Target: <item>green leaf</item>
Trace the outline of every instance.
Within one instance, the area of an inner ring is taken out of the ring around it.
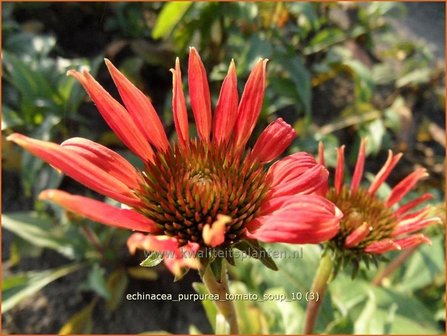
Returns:
[[[110,274],[107,280],[107,287],[110,294],[109,298],[106,302],[106,307],[109,312],[115,311],[119,305],[123,297],[128,284],[128,277],[125,269],[119,268]]]
[[[256,306],[256,302],[246,298],[250,298],[250,294],[245,284],[233,280],[230,284],[230,293],[235,296],[236,299],[233,302],[235,306],[236,311],[238,318],[240,334],[268,334],[267,323],[266,318],[263,312]]]
[[[219,313],[216,316],[216,323],[215,334],[218,335],[226,335],[230,334],[230,326],[223,314]]]
[[[356,101],[366,103],[371,101],[374,88],[374,84],[371,72],[364,64],[357,60],[350,60],[345,62],[345,65],[349,66],[349,67],[353,73],[355,87],[355,91]]]
[[[93,327],[93,321],[92,316],[94,308],[98,300],[94,299],[91,303],[70,317],[70,318],[61,328],[58,333],[60,335],[83,334],[91,334]]]
[[[13,84],[21,93],[27,99],[31,100],[44,97],[57,99],[57,95],[53,89],[52,85],[48,81],[42,73],[34,70],[27,64],[13,54],[3,51],[3,61],[4,61],[7,74],[5,78]]]
[[[48,284],[81,268],[82,264],[73,264],[56,269],[37,272],[28,272],[14,275],[3,279],[2,286],[2,312],[4,313],[12,308],[22,300],[36,293]]]
[[[396,86],[397,88],[401,88],[406,86],[413,85],[425,84],[426,83],[430,80],[432,71],[431,68],[421,68],[413,71],[399,78],[396,82]]]
[[[373,293],[369,291],[368,295],[368,299],[360,315],[356,321],[354,325],[354,334],[378,334],[383,333],[383,321],[377,319],[374,315],[377,309],[375,297]]]
[[[305,313],[304,309],[295,301],[291,300],[291,293],[287,293],[284,288],[270,288],[264,293],[267,298],[289,297],[287,298],[292,301],[285,300],[285,301],[274,299],[276,300],[266,300],[262,307],[264,311],[268,312],[269,325],[274,325],[274,330],[270,330],[272,334],[278,332],[286,334],[301,334],[302,332]]]
[[[304,50],[304,54],[307,55],[315,53],[320,52],[335,44],[339,43],[345,40],[346,36],[344,32],[337,28],[326,28],[328,29],[323,29],[318,32],[311,40],[307,45],[307,46]]]
[[[154,267],[160,264],[163,260],[163,256],[161,253],[157,252],[151,252],[147,257],[147,258],[140,263],[140,266],[145,267]]]
[[[368,124],[366,128],[366,132],[364,135],[367,139],[366,151],[367,155],[372,154],[376,154],[380,151],[382,144],[383,139],[386,132],[382,119],[376,119]]]
[[[40,247],[52,249],[71,259],[74,257],[74,252],[71,241],[54,225],[47,220],[41,217],[35,212],[32,211],[28,212],[18,212],[2,215],[2,219],[3,227],[32,244]]]
[[[108,300],[112,296],[109,290],[104,276],[105,270],[97,264],[94,264],[93,268],[89,272],[87,280],[81,287],[81,289],[86,290],[91,290],[95,292],[99,295]]]
[[[187,333],[190,335],[203,335],[203,333],[194,325],[190,325],[188,329],[189,332]]]
[[[246,240],[241,241],[233,246],[251,257],[259,260],[267,267],[272,270],[277,271],[278,267],[267,251],[261,246],[260,246],[258,242],[253,240]]]
[[[211,300],[202,300],[202,304],[208,319],[214,331],[216,330],[216,324],[217,308],[213,301]],[[209,292],[205,285],[202,283],[196,282],[192,284],[192,285],[195,291],[199,294],[209,294]]]
[[[285,72],[289,74],[291,80],[294,85],[293,87],[299,99],[299,101],[303,108],[305,115],[310,119],[312,94],[311,91],[311,78],[310,73],[304,65],[303,60],[294,52],[290,51],[286,53],[282,52],[275,52],[274,57],[277,63],[281,65]]]
[[[131,267],[127,268],[127,271],[130,277],[137,279],[149,281],[155,280],[159,277],[156,271],[149,268],[141,267],[136,266],[138,267]]]
[[[344,315],[349,316],[351,321],[356,321],[362,316],[370,316],[362,319],[366,322],[374,319],[375,326],[372,325],[368,326],[358,324],[357,329],[362,328],[374,328],[381,325],[382,330],[378,331],[375,328],[374,333],[386,333],[384,332],[403,334],[412,333],[421,334],[441,332],[438,329],[432,313],[416,298],[410,293],[400,293],[394,288],[387,289],[374,286],[370,283],[360,279],[356,279],[355,286],[348,276],[340,273],[336,280],[329,285],[329,291],[332,301],[340,312]],[[371,296],[374,296],[374,306],[366,301],[372,301]],[[394,320],[390,320],[390,315],[394,315]],[[410,323],[411,327],[407,324]]]
[[[444,275],[443,279],[445,280],[445,260],[444,245],[445,247],[444,237],[439,236],[432,239],[432,245],[424,245],[418,248],[411,258],[405,263],[403,276],[396,285],[396,288],[401,291],[414,291],[425,287],[433,283],[438,276]]]
[[[185,14],[193,3],[194,2],[188,2],[174,2],[166,3],[160,13],[157,20],[152,32],[152,38],[156,39],[161,38],[166,39],[171,33],[174,28],[180,21]]]
[[[216,279],[221,279],[222,271],[222,266],[223,258],[219,257],[217,257],[207,266],[210,267]]]
[[[2,105],[2,123],[1,125],[2,131],[9,128],[13,128],[18,126],[22,126],[25,122],[24,121],[17,111],[13,110],[12,108],[7,105]]]

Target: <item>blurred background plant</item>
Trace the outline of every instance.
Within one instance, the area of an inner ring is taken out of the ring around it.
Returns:
[[[390,181],[391,186],[419,165],[425,167],[431,176],[419,186],[418,192],[431,192],[436,213],[444,218],[445,87],[443,63],[424,42],[405,38],[398,33],[406,14],[407,5],[399,3],[315,3],[171,2],[162,3],[2,3],[3,64],[2,139],[12,132],[20,132],[37,138],[59,142],[69,137],[82,136],[111,147],[138,165],[135,159],[108,129],[79,85],[64,74],[69,69],[87,65],[109,92],[117,93],[101,59],[107,57],[152,99],[171,137],[174,131],[171,108],[171,76],[168,70],[178,55],[184,68],[189,46],[197,46],[209,74],[212,96],[214,103],[230,60],[235,59],[239,79],[242,84],[258,57],[268,57],[268,87],[260,120],[255,131],[259,133],[276,115],[293,125],[299,135],[288,153],[303,150],[316,153],[318,142],[323,140],[328,150],[327,165],[335,166],[335,146],[348,143],[348,164],[352,169],[361,136],[368,138],[368,170],[373,175],[385,160],[387,148],[406,153]],[[203,290],[193,273],[175,284],[162,265],[152,268],[137,267],[143,256],[129,257],[125,244],[127,233],[82,220],[35,199],[42,189],[58,187],[76,193],[88,192],[70,179],[65,178],[46,165],[3,140],[2,153],[3,245],[3,327],[7,333],[136,333],[161,330],[180,333],[212,332],[215,325],[215,311],[209,302],[176,302],[132,302],[123,298],[128,293],[183,293]],[[445,323],[445,251],[444,227],[429,228],[434,244],[415,250],[396,271],[382,278],[379,286],[373,284],[377,269],[360,269],[360,278],[352,282],[349,270],[330,285],[316,331],[328,333],[441,333]],[[271,272],[256,261],[242,261],[233,273],[233,292],[276,295],[308,292],[321,250],[317,246],[299,247],[303,257],[295,260],[277,259],[281,271]],[[306,299],[290,301],[237,301],[242,333],[301,333]],[[278,244],[277,250],[291,249]],[[383,270],[388,263],[381,263],[378,269]],[[400,255],[388,254],[392,260]]]

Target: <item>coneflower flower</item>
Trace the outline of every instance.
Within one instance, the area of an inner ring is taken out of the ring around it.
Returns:
[[[370,185],[366,187],[361,185],[364,170],[366,141],[362,139],[354,171],[350,185],[344,185],[345,170],[344,165],[344,145],[337,149],[337,160],[335,172],[334,185],[326,191],[326,197],[330,200],[342,211],[344,216],[340,222],[339,232],[325,244],[325,249],[313,282],[311,291],[318,293],[319,300],[312,300],[308,302],[304,327],[304,334],[312,334],[320,306],[323,301],[325,290],[330,280],[334,278],[340,268],[347,264],[352,265],[352,276],[355,276],[362,261],[368,266],[370,261],[377,263],[385,252],[413,247],[430,241],[425,235],[417,232],[434,223],[440,222],[440,218],[428,216],[431,209],[429,206],[419,210],[414,210],[418,206],[433,197],[426,193],[404,204],[398,204],[417,183],[421,179],[427,175],[425,169],[419,168],[407,176],[394,187],[386,199],[382,199],[376,196],[376,192],[385,181],[401,158],[402,154],[395,155],[389,150],[387,160]],[[324,165],[324,146],[320,142],[319,151],[319,162]]]
[[[418,210],[414,210],[417,206],[432,198],[430,194],[426,193],[404,204],[398,204],[416,184],[420,180],[428,175],[425,169],[418,168],[394,186],[386,199],[377,198],[376,192],[388,177],[400,159],[402,154],[394,155],[390,150],[386,161],[368,188],[361,186],[361,181],[363,173],[365,160],[365,140],[362,139],[356,164],[350,185],[344,185],[344,145],[337,149],[337,163],[335,173],[334,187],[330,188],[327,193],[327,198],[333,202],[343,212],[344,216],[340,223],[340,229],[336,236],[329,241],[328,245],[343,257],[350,259],[356,264],[362,259],[367,261],[388,251],[405,249],[424,243],[430,243],[429,239],[419,231],[432,224],[440,222],[438,217],[428,216],[432,207],[428,206]],[[323,151],[324,146],[320,145],[320,163],[324,164]]]
[[[69,176],[93,190],[124,204],[126,208],[122,209],[82,196],[71,195],[59,190],[48,190],[41,193],[40,198],[52,201],[72,212],[101,223],[146,233],[136,233],[129,238],[128,245],[132,252],[139,248],[164,253],[166,264],[176,275],[182,267],[200,267],[198,262],[182,256],[183,249],[195,252],[207,248],[227,249],[242,241],[257,242],[318,243],[332,238],[338,231],[341,213],[331,202],[317,194],[327,188],[328,171],[310,155],[302,152],[293,154],[266,167],[290,145],[296,135],[292,127],[280,118],[274,121],[263,131],[252,149],[246,147],[261,111],[265,88],[265,73],[267,60],[259,60],[251,72],[239,102],[235,64],[231,62],[227,75],[223,82],[213,115],[207,76],[200,57],[195,49],[191,48],[188,67],[188,82],[191,106],[198,135],[191,138],[179,60],[171,70],[173,77],[172,105],[177,141],[169,142],[160,120],[149,99],[106,59],[106,64],[124,104],[117,102],[85,69],[81,72],[71,70],[67,73],[80,81],[110,127],[128,148],[144,162],[144,169],[138,170],[117,153],[97,143],[81,138],[73,138],[59,144],[29,138],[20,134],[12,134],[8,138]]]

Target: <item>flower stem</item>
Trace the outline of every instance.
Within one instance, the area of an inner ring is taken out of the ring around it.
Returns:
[[[214,302],[217,307],[219,311],[225,319],[229,326],[229,334],[238,334],[239,332],[237,317],[234,305],[232,301],[227,299],[227,292],[229,295],[228,276],[225,263],[224,261],[222,262],[221,279],[218,280],[209,266],[202,272],[200,272],[202,280],[205,285],[211,294],[217,294],[220,300],[215,300]]]
[[[318,294],[315,300],[309,300],[306,311],[306,316],[304,330],[304,334],[312,334],[318,314],[319,308],[323,300],[326,288],[329,282],[330,277],[333,269],[333,262],[329,252],[321,258],[320,263],[313,281],[311,292]]]
[[[405,251],[398,256],[392,261],[373,279],[372,284],[375,286],[381,286],[384,279],[386,278],[402,265],[416,250],[418,246],[416,246]]]

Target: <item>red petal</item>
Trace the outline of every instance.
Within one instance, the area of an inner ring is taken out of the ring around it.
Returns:
[[[146,139],[158,149],[165,152],[169,146],[168,140],[162,124],[158,115],[148,97],[130,82],[109,60],[105,59],[105,62],[117,88],[126,108],[139,129],[144,135]]]
[[[395,216],[400,217],[404,215],[409,211],[417,206],[422,203],[433,198],[432,194],[427,193],[403,205],[397,210],[396,209]]]
[[[76,137],[65,141],[60,145],[64,148],[78,154],[117,179],[132,189],[140,189],[142,181],[135,168],[124,158],[115,152],[95,142],[82,138]]]
[[[381,170],[379,171],[374,180],[371,184],[368,190],[368,194],[369,192],[373,196],[389,175],[393,169],[400,159],[402,155],[401,153],[394,155],[393,154],[391,150],[389,150],[387,160]]]
[[[267,60],[262,59],[257,62],[250,75],[245,86],[238,109],[238,116],[235,128],[235,139],[236,147],[240,148],[244,147],[250,137],[258,118],[262,108],[265,89],[265,73]]]
[[[387,206],[391,207],[402,199],[416,184],[421,178],[428,176],[428,175],[425,169],[419,168],[414,171],[414,172],[410,174],[394,187],[391,192],[386,201]]]
[[[39,194],[39,199],[44,200],[49,200],[61,206],[69,211],[97,222],[116,227],[147,232],[158,232],[159,230],[157,226],[154,222],[142,215],[132,210],[126,209],[120,209],[99,201],[91,199],[86,197],[74,195],[58,190],[45,190]]]
[[[353,232],[349,234],[345,241],[345,247],[350,248],[357,246],[372,230],[372,228],[373,227],[369,226],[365,221],[360,227],[356,228]]]
[[[426,237],[422,234],[417,234],[411,236],[400,239],[395,240],[395,243],[399,245],[402,249],[406,249],[412,247],[417,246],[424,243],[427,243],[431,245],[431,240]]]
[[[188,81],[191,105],[195,119],[199,136],[202,141],[209,142],[212,118],[211,115],[211,111],[210,92],[206,72],[200,57],[195,48],[190,48],[188,71]]]
[[[227,75],[223,81],[219,97],[216,106],[213,129],[213,134],[214,140],[218,143],[224,142],[230,139],[237,118],[238,104],[238,100],[237,77],[234,63],[232,60]]]
[[[292,127],[288,124],[284,122],[282,118],[279,118],[273,122],[262,132],[255,145],[252,152],[259,160],[260,162],[265,163],[269,162],[275,159],[285,151],[290,145],[296,136],[296,133]]]
[[[173,76],[173,89],[172,104],[174,117],[174,121],[176,129],[178,136],[179,143],[183,146],[187,146],[189,136],[187,111],[184,94],[183,92],[182,81],[179,59],[177,57],[175,65],[175,70],[171,69]]]
[[[271,181],[271,188],[268,197],[273,198],[287,195],[316,193],[321,194],[321,190],[326,190],[327,186],[328,172],[322,165],[318,164],[310,154],[300,152],[291,155],[277,162],[271,166],[268,172],[268,177]]]
[[[340,193],[343,187],[344,173],[344,151],[345,147],[344,145],[337,149],[337,160],[335,176],[335,189],[337,194],[341,194]]]
[[[269,169],[268,173],[271,180],[271,184],[273,187],[285,182],[292,180],[301,175],[318,164],[313,156],[305,152],[298,152],[285,157],[285,158],[275,162]]]
[[[401,250],[401,247],[391,239],[386,238],[380,241],[374,242],[367,246],[364,251],[368,253],[377,254],[379,254],[387,252],[393,250]]]
[[[152,160],[154,154],[152,149],[142,133],[133,120],[125,108],[112,97],[110,95],[86,70],[81,73],[71,70],[67,72],[67,74],[74,77],[80,82],[96,105],[103,118],[124,144],[145,162]]]
[[[268,215],[259,217],[252,222],[247,228],[255,231],[246,233],[248,237],[257,239],[266,242],[280,242],[300,244],[303,243],[319,243],[333,238],[337,233],[339,229],[339,223],[342,217],[342,214],[339,209],[325,198],[315,195],[295,195],[286,200],[282,207]]]
[[[178,252],[178,243],[176,239],[171,237],[163,236],[146,235],[141,233],[134,233],[128,238],[127,243],[129,250],[133,255],[137,249],[140,249],[148,251],[161,252],[159,253],[173,251],[175,256]]]
[[[415,220],[407,221],[400,222],[394,230],[392,234],[393,238],[403,234],[416,232],[436,223],[440,223],[442,222],[440,218],[434,217],[432,218],[425,218],[427,219],[416,218]]]
[[[357,160],[354,172],[351,183],[351,191],[354,192],[357,190],[360,184],[363,175],[364,169],[365,157],[365,153],[366,139],[362,138],[360,146]]]
[[[34,155],[47,162],[54,167],[62,171],[69,176],[88,187],[104,195],[111,197],[120,202],[130,205],[137,205],[141,203],[134,195],[129,187],[82,156],[64,148],[54,143],[42,141],[30,138],[15,132],[6,139],[12,141],[19,145]]]

